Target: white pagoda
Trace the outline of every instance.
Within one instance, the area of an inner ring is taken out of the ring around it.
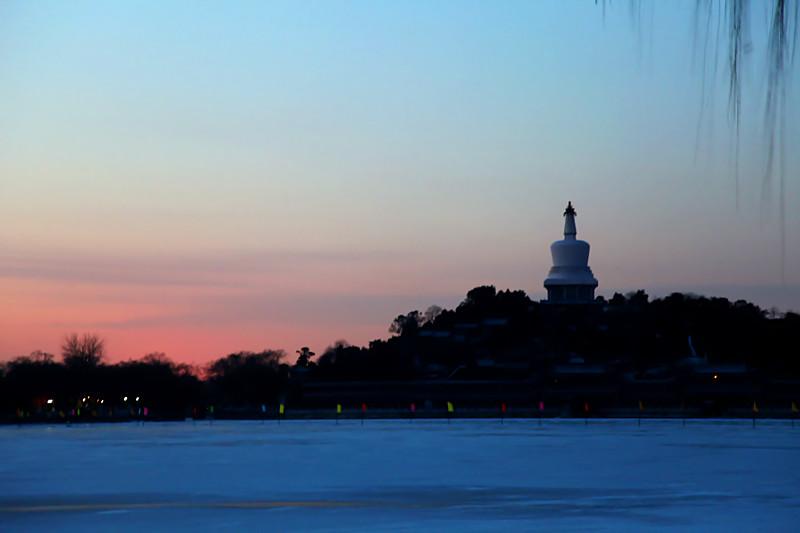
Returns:
[[[570,201],[564,213],[565,220],[564,233],[564,239],[554,242],[551,246],[553,265],[544,284],[547,291],[547,302],[554,303],[586,303],[594,301],[594,291],[599,284],[588,265],[590,247],[587,242],[575,239],[577,234],[575,220],[576,212]]]

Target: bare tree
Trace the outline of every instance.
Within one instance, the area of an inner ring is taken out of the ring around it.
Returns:
[[[151,352],[142,358],[142,363],[154,366],[165,366],[172,367],[174,363],[167,357],[165,353],[161,352]]]
[[[62,345],[62,356],[65,364],[72,366],[95,366],[101,363],[105,349],[105,340],[94,334],[85,333],[80,337],[76,332],[66,336]]]
[[[54,363],[54,355],[40,350],[35,350],[27,357],[31,361],[41,363]]]

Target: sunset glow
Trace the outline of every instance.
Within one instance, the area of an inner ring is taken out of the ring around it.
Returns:
[[[0,213],[0,362],[40,349],[57,355],[65,334],[91,331],[105,338],[110,363],[161,351],[174,360],[198,365],[240,350],[284,349],[293,363],[296,349],[306,345],[319,354],[339,339],[359,346],[386,336],[394,316],[433,305],[454,308],[472,287],[487,284],[526,291],[532,298],[543,298],[552,241],[561,238],[563,206],[573,201],[581,238],[591,243],[591,265],[603,296],[644,288],[655,297],[678,291],[749,300],[765,308],[800,311],[800,108],[788,107],[783,198],[776,180],[764,180],[763,93],[755,86],[745,93],[738,200],[725,83],[717,83],[700,109],[702,82],[692,36],[692,3],[655,3],[652,20],[633,28],[625,5],[601,10],[593,2],[286,2],[240,3],[114,2],[109,4],[5,2],[0,8]],[[753,86],[760,83],[765,37],[754,28]],[[781,200],[786,206],[784,245],[777,215]]]

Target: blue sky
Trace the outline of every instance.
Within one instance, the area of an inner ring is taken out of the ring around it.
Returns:
[[[781,262],[778,180],[764,181],[765,8],[752,7],[752,50],[746,68],[739,197],[737,207],[732,136],[727,117],[725,38],[721,43],[717,82],[706,86],[706,110],[701,114],[703,56],[693,30],[694,2],[655,2],[634,15],[626,4],[603,7],[587,2],[229,2],[3,3],[0,9],[0,188],[0,285],[8,300],[0,332],[0,359],[39,349],[56,351],[62,335],[71,331],[97,331],[108,339],[111,358],[122,359],[158,350],[180,359],[200,361],[242,349],[324,347],[341,338],[360,345],[384,335],[394,315],[434,304],[452,308],[476,284],[523,290],[538,299],[550,265],[549,244],[561,236],[563,207],[570,199],[578,210],[578,235],[592,244],[590,262],[604,294],[643,288],[658,296],[675,290],[753,300],[761,306],[800,310],[800,200],[797,104],[786,109],[785,261]]]

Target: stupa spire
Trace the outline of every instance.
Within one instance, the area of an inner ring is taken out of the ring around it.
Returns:
[[[576,227],[575,221],[575,217],[577,214],[570,201],[569,201],[564,213],[565,221],[564,232],[564,236],[565,240],[575,240],[577,232]]]

